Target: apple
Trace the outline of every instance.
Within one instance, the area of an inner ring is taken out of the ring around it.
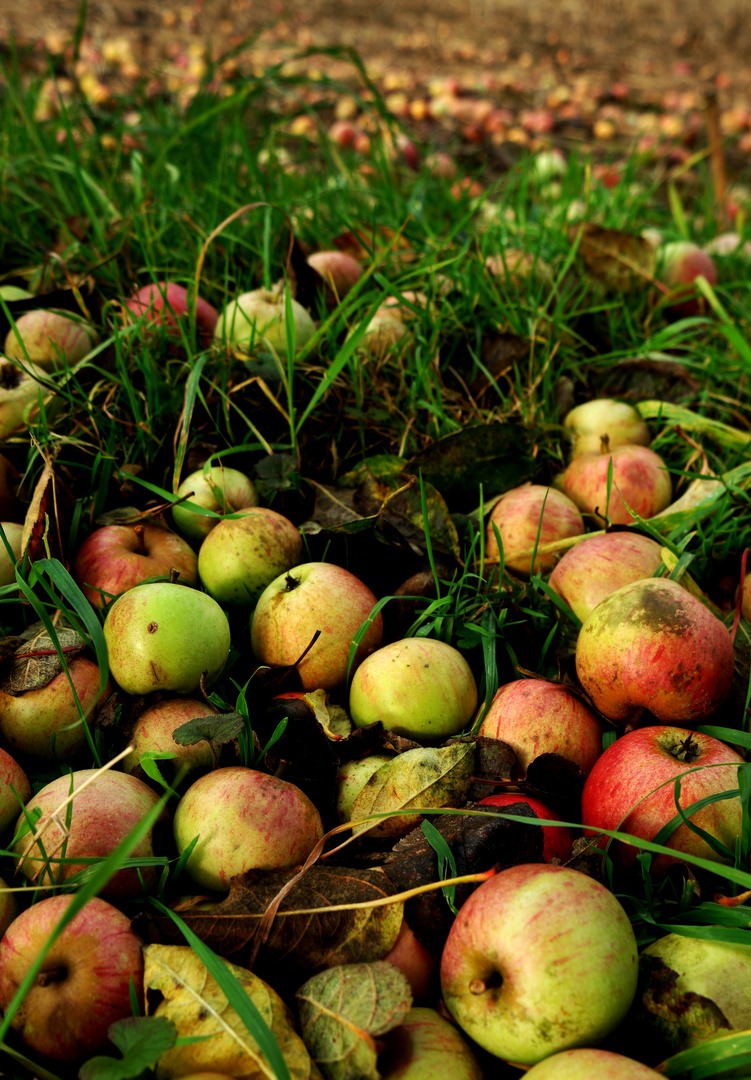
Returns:
[[[188,859],[184,869],[200,888],[228,892],[232,877],[252,869],[282,869],[303,863],[324,832],[320,814],[310,799],[294,784],[250,768],[233,766],[206,773],[192,784],[180,801],[174,815],[174,838],[181,855],[196,836],[198,840]]]
[[[112,677],[125,692],[133,695],[146,694],[160,689],[189,694],[197,690],[204,676],[206,685],[213,683],[221,673],[229,655],[230,633],[227,617],[217,602],[206,594],[178,583],[159,582],[137,585],[117,599],[108,612],[103,631],[107,646]]]
[[[582,825],[589,830],[600,828],[616,830],[650,841],[677,815],[674,778],[681,776],[680,806],[685,810],[700,799],[738,788],[737,769],[744,760],[733,749],[713,737],[674,726],[661,725],[636,729],[617,739],[602,755],[587,778],[582,796]],[[741,830],[742,812],[740,801],[737,797],[709,804],[692,815],[690,821],[733,850]],[[653,876],[663,875],[668,866],[681,861],[681,854],[688,854],[719,862],[724,861],[704,840],[682,823],[663,844],[677,852],[676,856],[653,855],[651,870]],[[617,865],[627,869],[635,864],[637,848],[615,841],[609,848]],[[608,837],[603,837],[600,846],[605,846]]]
[[[412,341],[412,334],[400,316],[398,310],[391,311],[381,308],[372,316],[358,345],[358,352],[362,355],[380,361],[391,355],[396,356],[405,350]],[[347,336],[351,336],[359,328],[353,328]]]
[[[378,1037],[384,1048],[378,1057],[378,1075],[384,1080],[435,1080],[440,1077],[449,1080],[482,1080],[485,1075],[473,1051],[456,1027],[432,1008],[412,1007],[400,1025]]]
[[[657,278],[671,290],[669,295],[670,303],[666,311],[673,318],[683,318],[703,314],[705,301],[692,284],[698,276],[703,276],[711,286],[716,285],[718,280],[716,266],[710,255],[697,245],[688,241],[678,241],[665,244],[657,253],[658,259]]]
[[[567,827],[543,826],[543,858],[546,863],[556,860],[563,863],[571,859],[573,843],[573,835]],[[495,794],[481,800],[478,805],[492,806],[500,809],[520,803],[524,803],[530,807],[539,819],[547,819],[555,821],[561,821],[560,816],[538,799],[521,794],[509,792]],[[530,820],[525,818],[525,822]]]
[[[0,937],[5,934],[8,927],[18,915],[18,906],[14,894],[10,891],[6,882],[0,877]]]
[[[198,514],[190,508],[196,505],[220,515],[234,513],[243,508],[257,506],[259,500],[255,486],[245,474],[237,470],[218,465],[210,468],[206,472],[202,469],[192,473],[181,482],[176,493],[178,500],[190,496],[188,501],[175,504],[172,508],[172,518],[176,529],[184,538],[193,543],[200,543],[219,522],[220,518]]]
[[[69,313],[50,310],[38,309],[20,314],[6,336],[4,350],[6,357],[23,361],[30,361],[46,371],[51,371],[64,365],[73,366],[85,357],[97,345],[98,338],[93,328],[86,322]]]
[[[248,352],[271,348],[284,356],[287,352],[286,307],[285,284],[282,280],[271,289],[257,289],[243,294],[226,306],[216,325],[214,337],[226,345]],[[295,352],[301,351],[315,334],[316,327],[308,311],[294,299],[290,298],[295,330]]]
[[[274,579],[298,564],[303,552],[303,539],[297,527],[283,515],[270,509],[259,507],[248,507],[239,518],[221,520],[202,542],[198,557],[198,572],[207,592],[220,603],[230,605],[249,605],[255,603]]]
[[[560,179],[565,176],[567,169],[567,162],[563,151],[556,147],[540,150],[534,155],[532,162],[533,178],[538,185],[544,185],[556,179]]]
[[[552,286],[554,279],[552,272],[545,261],[534,253],[513,248],[506,248],[500,253],[485,258],[485,268],[491,276],[518,290],[528,290],[530,286],[537,287]]]
[[[606,398],[597,398],[575,407],[568,412],[564,421],[564,429],[572,442],[571,457],[575,458],[584,454],[600,454],[603,439],[607,438],[610,449],[625,445],[640,445],[649,446],[651,439],[647,425],[635,408],[628,403]]]
[[[43,368],[33,363],[14,360],[7,357],[0,357],[0,441],[4,440],[21,426],[27,426],[35,420],[39,412],[40,402],[50,398],[55,392],[48,387],[48,374]]]
[[[30,799],[32,792],[31,785],[23,769],[8,752],[0,747],[0,837],[2,837],[18,818],[19,810]]]
[[[672,483],[663,459],[647,446],[622,445],[610,452],[581,455],[573,459],[563,474],[562,489],[584,514],[608,516],[612,524],[633,524],[635,513],[645,519],[651,518],[669,505],[672,497]],[[609,469],[612,461],[612,486],[609,502],[607,491]]]
[[[554,1054],[540,1062],[525,1074],[525,1080],[597,1080],[658,1080],[665,1076],[640,1062],[613,1052],[594,1048],[573,1049]]]
[[[349,714],[355,726],[362,727],[379,720],[387,731],[425,743],[435,743],[457,734],[470,723],[477,705],[477,687],[471,668],[459,650],[439,640],[423,637],[413,637],[393,642],[373,652],[361,662],[352,680],[349,699]]]
[[[482,723],[479,735],[501,740],[511,746],[517,758],[518,779],[524,779],[532,762],[544,754],[555,753],[574,764],[587,776],[602,751],[602,730],[599,720],[580,698],[563,685],[539,679],[520,679],[504,685],[499,688]]]
[[[0,586],[5,586],[16,583],[15,565],[21,557],[23,552],[22,540],[23,534],[23,525],[15,522],[2,522],[0,525],[8,541],[13,552],[14,558],[10,557],[4,543],[0,539]]]
[[[84,769],[57,778],[40,789],[26,805],[25,811],[18,817],[12,849],[17,858],[17,871],[34,883],[63,882],[86,867],[86,860],[107,857],[128,834],[155,806],[160,798],[150,787],[135,777],[111,770],[99,773],[93,769]],[[147,866],[140,869],[126,868],[117,871],[103,891],[110,896],[121,898],[141,896],[157,879],[159,867]],[[132,851],[131,858],[154,855],[152,829]],[[38,809],[42,812],[35,827],[40,843],[35,842],[27,829],[27,815]],[[74,796],[68,808],[55,814],[72,792]]]
[[[567,496],[556,490],[542,485],[528,484],[511,490],[502,496],[493,509],[487,524],[485,552],[487,560],[497,560],[500,554],[496,534],[497,529],[503,546],[504,566],[522,576],[529,576],[532,572],[532,553],[537,542],[538,533],[540,546],[584,533],[584,523],[577,506]],[[534,570],[545,573],[553,567],[558,557],[558,553],[537,554]]]
[[[383,765],[392,759],[392,755],[372,753],[366,757],[346,762],[340,765],[336,780],[337,786],[336,813],[340,823],[352,821],[352,808],[356,798],[371,776]]]
[[[655,575],[662,561],[661,547],[657,542],[645,536],[631,532],[613,532],[584,539],[564,553],[550,575],[549,583],[583,623],[600,602],[624,585]]]
[[[86,731],[66,673],[62,671],[45,686],[13,696],[0,688],[0,735],[12,751],[35,758],[39,762],[68,761],[88,745]],[[100,669],[93,661],[79,655],[68,660],[68,671],[75,687],[82,711],[88,723],[92,724],[97,703],[100,699]],[[101,697],[105,701],[113,688],[108,683]]]
[[[12,1026],[31,1050],[55,1061],[78,1061],[107,1049],[109,1027],[113,1022],[132,1016],[131,983],[137,1001],[143,1006],[143,958],[141,941],[131,928],[130,918],[104,899],[96,897],[87,902],[56,938],[46,954],[39,974],[24,998],[12,1021]],[[40,952],[47,944],[74,897],[70,895],[59,895],[40,900],[24,911],[13,921],[0,942],[0,1009],[6,1010]]]
[[[434,991],[434,983],[440,961],[440,956],[420,943],[404,916],[395,943],[383,959],[398,968],[405,976],[410,985],[414,1000],[423,1001],[435,996]]]
[[[72,574],[84,594],[93,606],[101,608],[106,606],[110,599],[151,578],[170,576],[173,570],[179,573],[180,580],[188,584],[196,584],[198,576],[198,561],[194,551],[180,536],[156,524],[145,522],[132,525],[127,524],[103,526],[90,534],[80,547],[73,563]]]
[[[494,1056],[529,1066],[557,1051],[598,1042],[614,1030],[625,1017],[636,993],[638,965],[636,939],[628,917],[615,896],[597,881],[577,871],[552,864],[521,864],[500,872],[479,886],[462,905],[449,933],[441,960],[441,983],[445,1005],[466,1034]]]
[[[618,588],[592,611],[579,632],[576,647],[576,673],[584,690],[599,711],[615,723],[633,723],[646,709],[662,723],[699,724],[712,715],[729,695],[734,671],[734,646],[727,628],[704,604],[676,582],[666,579],[646,578]]]
[[[173,282],[159,281],[142,286],[125,304],[125,308],[136,318],[143,318],[146,324],[151,323],[157,326],[165,326],[168,334],[172,337],[180,338],[180,322],[188,331],[188,323],[192,302],[187,289],[183,286]],[[195,318],[198,335],[205,342],[209,342],[213,336],[219,315],[215,308],[199,296],[195,296]]]
[[[193,771],[211,769],[214,763],[212,748],[206,740],[190,745],[178,744],[173,737],[174,731],[184,723],[216,713],[215,709],[204,701],[187,698],[173,698],[161,701],[145,710],[140,716],[128,741],[133,748],[131,752],[122,762],[122,769],[129,774],[140,764],[142,756],[149,752],[163,753],[168,752],[176,755],[171,762],[160,762],[162,771],[171,773],[173,784],[178,784]]]
[[[359,280],[362,275],[362,268],[360,264],[352,255],[336,250],[326,250],[313,253],[308,257],[307,262],[324,280],[331,291],[335,300],[341,300],[354,286]]]
[[[362,581],[344,568],[324,562],[310,562],[299,565],[280,575],[265,588],[256,605],[251,626],[251,646],[258,663],[275,667],[284,667],[294,664],[309,649],[297,669],[304,690],[331,689],[344,684],[347,678],[350,648],[358,631],[370,618],[377,598]],[[367,655],[381,645],[383,627],[380,611],[370,622],[354,654],[352,672],[360,665]],[[321,635],[308,649],[317,631]]]

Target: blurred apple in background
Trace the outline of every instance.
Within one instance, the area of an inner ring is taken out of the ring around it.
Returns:
[[[520,679],[499,687],[478,733],[482,736],[501,740],[513,748],[517,758],[518,779],[524,779],[532,762],[543,755],[555,753],[578,767],[586,776],[602,752],[602,727],[596,716],[579,697],[563,685],[536,679]]]
[[[580,629],[576,647],[576,670],[583,689],[600,712],[616,723],[632,723],[646,710],[662,723],[698,724],[712,715],[729,695],[734,671],[734,648],[728,629],[705,605],[674,580],[646,578],[616,590],[594,609]]]
[[[648,426],[635,408],[627,403],[607,398],[597,398],[575,407],[568,412],[564,421],[564,429],[572,441],[571,458],[589,453],[600,454],[603,439],[607,438],[611,450],[622,445],[641,445],[648,446],[651,440]]]
[[[582,823],[585,828],[618,830],[646,840],[654,840],[662,828],[677,815],[675,785],[672,781],[681,775],[680,806],[685,810],[700,799],[738,788],[737,768],[744,760],[731,748],[716,738],[675,726],[660,725],[636,729],[618,738],[602,755],[587,778],[582,797]],[[740,798],[736,796],[711,803],[690,816],[692,822],[733,851],[741,829],[742,813]],[[726,861],[703,839],[682,822],[663,844],[679,853],[686,853],[714,861]],[[636,859],[638,848],[616,841],[609,847],[613,858],[621,868],[632,868]],[[660,877],[671,863],[680,862],[680,854],[652,856],[651,873]],[[608,837],[602,837],[600,846],[605,846]]]
[[[485,553],[487,560],[498,559],[499,549],[495,530],[499,532],[503,547],[504,563],[507,568],[525,577],[532,573],[532,552],[539,536],[539,546],[582,534],[585,530],[581,515],[574,502],[566,495],[549,487],[529,484],[509,491],[497,502],[488,520]],[[561,553],[537,554],[534,570],[544,573],[552,569]]]
[[[353,256],[339,250],[323,250],[311,254],[307,260],[308,264],[323,278],[331,292],[333,301],[339,301],[350,291],[359,280],[363,272],[361,265]]]
[[[39,309],[21,314],[6,335],[4,351],[9,358],[24,361],[28,360],[46,371],[51,371],[64,365],[73,366],[86,356],[97,345],[98,338],[93,327],[82,319],[66,312]]]
[[[610,517],[611,524],[632,524],[636,513],[646,520],[669,506],[672,496],[672,483],[663,459],[647,446],[622,446],[610,452],[586,454],[574,458],[565,471],[562,480],[563,490],[583,513]],[[608,476],[612,460],[612,486],[608,502]]]
[[[441,960],[441,983],[445,1005],[466,1034],[495,1056],[521,1064],[533,1064],[559,1050],[598,1042],[615,1029],[625,1017],[636,993],[638,965],[636,940],[628,916],[614,895],[603,885],[578,871],[544,863],[518,865],[502,871],[479,886],[462,905],[449,933]]]
[[[657,542],[640,534],[629,532],[613,532],[584,539],[565,552],[551,574],[549,584],[571,608],[581,621],[585,620],[602,600],[623,586],[654,575],[662,562],[661,547]]]
[[[172,735],[177,728],[191,720],[215,714],[216,710],[204,701],[187,698],[174,698],[161,701],[147,709],[140,716],[128,741],[134,750],[122,761],[122,769],[129,774],[139,765],[143,754],[168,752],[176,755],[172,760],[160,762],[160,769],[173,785],[178,784],[193,771],[211,769],[214,763],[214,755],[208,742],[204,740],[190,745],[177,744]]]
[[[303,539],[297,527],[283,515],[272,510],[256,506],[244,509],[242,517],[222,520],[208,534],[201,545],[198,558],[198,572],[207,592],[221,604],[236,605],[252,605],[257,601],[265,589],[280,575],[298,564],[303,552]]]
[[[226,345],[248,352],[268,350],[270,346],[284,358],[287,352],[286,308],[285,285],[283,281],[278,283],[271,289],[256,289],[241,295],[226,306],[215,327],[214,337]],[[316,327],[308,311],[294,299],[290,298],[295,330],[295,352],[299,352],[315,334]]]
[[[21,360],[15,360],[5,357],[0,357],[0,440],[4,440],[21,426],[26,425],[35,420],[39,413],[39,404],[54,394],[54,388],[50,389],[48,373],[41,366]]]
[[[688,241],[669,242],[657,250],[657,278],[670,289],[669,298],[670,302],[666,311],[672,318],[684,318],[703,314],[706,308],[706,302],[693,283],[699,275],[703,276],[711,286],[716,285],[718,280],[716,266],[710,255],[697,245]]]
[[[324,833],[321,818],[314,804],[296,785],[253,769],[238,766],[215,769],[197,779],[182,797],[174,815],[174,836],[179,854],[185,851],[195,837],[199,838],[186,863],[186,872],[202,888],[228,892],[231,877],[251,869],[281,869],[301,864]]]
[[[352,678],[349,700],[349,710],[353,723],[360,728],[379,720],[386,730],[425,743],[441,742],[453,735],[457,735],[471,721],[477,705],[477,687],[470,667],[463,655],[453,647],[436,639],[416,637],[393,642],[373,652],[363,660]]]
[[[180,338],[180,323],[188,334],[190,303],[188,290],[183,286],[173,282],[160,281],[142,286],[125,304],[126,309],[136,318],[144,318],[145,324],[152,323],[158,326],[165,326],[170,337]],[[219,315],[216,309],[199,296],[195,297],[195,316],[198,335],[206,344],[212,339]]]
[[[30,987],[12,1021],[12,1025],[30,1050],[58,1062],[78,1061],[106,1050],[110,1024],[133,1015],[132,993],[143,1007],[143,958],[141,941],[132,930],[129,917],[108,902],[97,897],[88,901],[56,938],[46,955],[40,973]],[[40,952],[48,943],[63,915],[75,897],[68,894],[39,900],[13,920],[0,943],[0,1009],[6,1010]]]
[[[525,1080],[595,1080],[657,1080],[664,1075],[635,1060],[609,1051],[590,1048],[563,1051],[546,1058],[531,1069],[525,1075]]]
[[[233,513],[241,509],[258,505],[258,496],[254,484],[243,472],[220,465],[209,468],[205,473],[202,469],[192,473],[182,481],[175,495],[181,499],[190,496],[187,501],[172,506],[172,517],[175,528],[188,541],[199,544],[222,519],[196,513],[190,508],[193,504],[221,515]]]
[[[542,826],[543,834],[543,858],[545,862],[559,861],[563,863],[571,857],[573,844],[573,835],[566,826]],[[478,805],[492,806],[502,810],[506,807],[521,803],[528,805],[539,819],[561,821],[560,816],[538,799],[514,792],[496,793],[481,800]],[[532,820],[525,817],[525,822]]]
[[[167,529],[148,521],[131,525],[108,525],[95,530],[82,544],[75,558],[72,569],[73,576],[92,605],[100,608],[106,605],[110,597],[119,595],[150,578],[169,577],[173,570],[177,571],[181,580],[188,584],[195,584],[198,577],[198,561],[195,552],[181,537]]]
[[[317,631],[320,635],[297,668],[304,690],[332,689],[346,682],[350,648],[357,633],[370,616],[378,599],[361,580],[345,569],[331,563],[311,562],[298,565],[276,578],[262,593],[254,611],[251,629],[251,646],[258,663],[275,667],[284,667],[294,664],[312,642]],[[380,646],[383,630],[380,611],[366,629],[355,653],[352,668],[353,672],[368,655]]]
[[[22,806],[28,802],[32,792],[31,785],[23,769],[8,752],[0,747],[0,836],[6,833],[18,819]]]

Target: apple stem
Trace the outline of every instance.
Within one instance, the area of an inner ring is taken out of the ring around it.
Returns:
[[[603,434],[600,438],[600,453],[604,455],[610,453],[610,443],[608,434]]]
[[[141,524],[134,525],[134,531],[137,538],[137,549],[139,554],[146,555],[146,549],[144,541],[144,535],[145,527]]]
[[[480,995],[484,993],[487,988],[485,981],[477,978],[470,981],[469,988],[470,993],[474,995]]]

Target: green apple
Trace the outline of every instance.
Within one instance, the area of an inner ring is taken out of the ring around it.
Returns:
[[[49,371],[67,364],[73,365],[85,357],[97,344],[98,338],[92,326],[83,320],[69,313],[42,309],[37,309],[20,315],[6,337],[4,351],[7,356],[13,359],[26,360],[27,356],[30,361]]]
[[[28,425],[37,414],[40,398],[43,400],[54,393],[39,381],[48,379],[47,373],[41,366],[24,361],[18,361],[5,357],[0,357],[0,440],[4,440],[21,426]]]
[[[156,582],[137,585],[119,597],[111,607],[104,624],[104,635],[108,650],[111,675],[126,693],[138,695],[164,689],[187,694],[198,689],[203,675],[208,686],[218,678],[228,658],[230,646],[230,631],[227,617],[217,602],[205,593],[176,583]]]
[[[255,506],[243,511],[243,517],[222,520],[208,534],[201,545],[198,560],[199,575],[208,593],[222,604],[237,605],[249,605],[255,603],[269,584],[281,574],[289,570],[298,563],[303,551],[303,538],[295,525],[284,516],[273,510]]]
[[[257,289],[243,294],[227,305],[217,323],[214,333],[215,338],[228,345],[250,352],[271,348],[285,356],[287,347],[286,299],[284,282],[280,282],[271,289]],[[295,300],[290,299],[295,329],[295,350],[300,351],[315,334],[316,327],[308,311]]]
[[[525,1080],[605,1080],[657,1080],[664,1075],[633,1059],[604,1050],[589,1048],[564,1051],[554,1054],[536,1065],[525,1074]]]
[[[341,765],[337,777],[337,790],[336,809],[338,820],[342,823],[352,820],[352,808],[355,800],[364,786],[373,774],[383,765],[392,759],[392,755],[372,753],[367,757],[346,762]]]
[[[449,1080],[483,1080],[484,1073],[472,1050],[458,1029],[434,1009],[425,1007],[413,1007],[408,1012],[402,1024],[381,1037],[384,1048],[378,1059],[378,1072],[383,1080],[435,1080],[440,1077]]]
[[[252,481],[242,472],[219,465],[211,468],[205,472],[201,469],[189,475],[179,486],[176,493],[178,498],[190,497],[187,501],[174,505],[172,509],[172,517],[176,529],[184,538],[194,543],[200,543],[219,522],[220,518],[198,514],[190,508],[196,506],[209,510],[221,515],[233,513],[241,509],[258,505],[258,496]]]
[[[14,893],[8,891],[8,884],[0,877],[0,937],[1,939],[8,927],[16,917],[18,913],[18,907]]]
[[[612,399],[597,398],[570,409],[564,421],[564,428],[572,443],[571,457],[577,457],[588,453],[599,454],[605,437],[611,450],[622,445],[640,445],[649,446],[651,439],[649,429],[639,413],[632,405]]]
[[[360,728],[380,719],[386,730],[422,742],[439,742],[460,732],[472,720],[477,704],[477,690],[475,680],[469,665],[460,652],[444,642],[427,638],[408,638],[388,644],[365,658],[352,679],[349,702],[350,714],[353,722]]]
[[[25,772],[8,752],[0,748],[0,836],[6,832],[17,820],[21,806],[27,802],[31,796],[32,792],[31,786]]]

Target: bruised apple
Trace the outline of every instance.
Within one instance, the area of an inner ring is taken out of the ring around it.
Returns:
[[[651,518],[669,505],[672,497],[672,483],[663,459],[648,447],[627,445],[615,448],[612,452],[584,454],[573,459],[563,474],[562,489],[583,513],[609,517],[612,524],[632,524],[635,514],[644,519]],[[612,462],[612,484],[608,498],[608,479]]]
[[[510,491],[503,495],[493,509],[487,525],[486,558],[493,560],[499,558],[498,532],[503,549],[504,566],[518,574],[528,577],[532,572],[532,554],[536,544],[540,546],[582,534],[585,530],[580,512],[569,497],[554,489],[541,485],[528,484]],[[545,573],[553,567],[559,556],[556,552],[536,555],[534,570]]]
[[[707,607],[678,583],[665,579],[647,578],[619,588],[596,607],[583,624],[576,644],[576,669],[581,685],[597,709],[615,723],[631,723],[646,710],[662,723],[699,724],[715,712],[730,692],[734,668],[734,650],[729,631]]]
[[[613,532],[586,538],[565,552],[550,576],[549,584],[571,608],[580,620],[584,621],[601,601],[624,585],[655,575],[662,561],[660,544],[647,537],[633,532]]]

